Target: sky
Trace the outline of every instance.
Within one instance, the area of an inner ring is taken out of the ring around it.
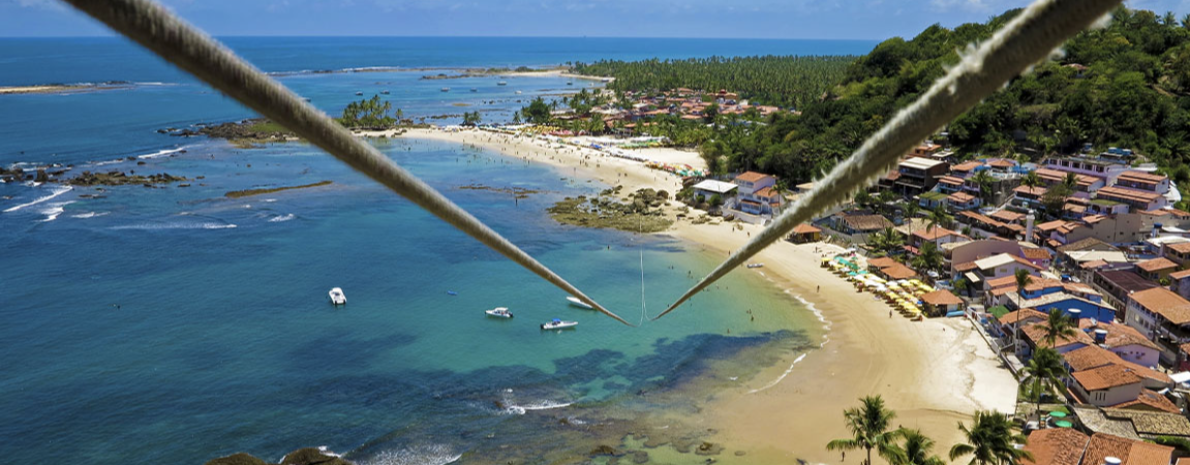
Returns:
[[[217,36],[487,36],[760,38],[881,40],[896,36],[909,38],[933,23],[949,27],[968,22],[981,22],[1008,9],[1027,5],[1029,0],[161,0],[185,18]],[[110,35],[109,31],[57,0],[0,0],[0,37],[46,37]],[[1190,13],[1190,0],[1131,0],[1126,3],[1133,8],[1175,12],[1180,18]]]

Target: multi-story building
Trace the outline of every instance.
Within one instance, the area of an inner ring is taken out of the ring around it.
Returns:
[[[900,162],[897,172],[899,174],[893,182],[893,189],[905,195],[918,195],[924,192],[931,190],[948,171],[949,167],[947,163],[927,158],[912,157]]]
[[[784,198],[774,189],[777,179],[770,175],[750,171],[739,175],[733,181],[738,186],[737,193],[737,208],[743,212],[755,215],[774,215],[779,213],[784,203]]]

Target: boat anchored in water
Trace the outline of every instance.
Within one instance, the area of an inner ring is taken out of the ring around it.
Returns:
[[[474,92],[478,92],[478,89],[476,88],[471,88],[470,91],[471,92],[476,93]]]
[[[558,319],[553,319],[552,321],[542,324],[541,327],[542,330],[565,329],[573,328],[577,326],[578,322],[572,321],[565,321]]]
[[[331,289],[328,294],[332,304],[336,306],[345,305],[347,301],[344,293],[342,289],[338,287],[334,287],[336,288]]]
[[[499,86],[506,86],[507,84],[507,82],[505,81],[500,81],[496,84]]]
[[[501,318],[513,318],[513,314],[505,307],[497,307],[493,309],[487,310],[484,312],[489,316]]]
[[[593,309],[593,307],[577,298],[572,296],[568,296],[565,298],[569,301],[570,305],[586,309]]]
[[[449,92],[450,90],[450,88],[448,87],[443,87],[442,89],[441,87],[441,92]]]
[[[355,95],[358,96],[362,96],[363,94],[363,92],[356,92]]]

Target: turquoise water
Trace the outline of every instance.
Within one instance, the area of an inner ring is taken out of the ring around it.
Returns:
[[[632,329],[594,313],[567,306],[561,292],[411,205],[302,143],[243,150],[215,140],[173,138],[153,132],[158,128],[248,117],[245,111],[190,82],[84,94],[0,97],[0,163],[75,164],[75,171],[116,169],[187,176],[192,187],[153,189],[137,186],[66,189],[58,185],[0,185],[0,243],[2,248],[0,326],[0,397],[0,444],[16,462],[192,463],[243,450],[272,460],[300,446],[325,445],[366,463],[445,463],[459,456],[468,463],[515,443],[528,456],[569,447],[557,418],[572,425],[605,420],[598,409],[653,409],[644,393],[676,386],[702,372],[704,360],[775,342],[800,347],[810,338],[808,316],[750,273],[739,273],[663,321]],[[564,196],[590,194],[605,187],[541,166],[447,143],[395,140],[375,142],[380,149],[602,303],[634,322],[641,320],[641,253],[649,314],[659,311],[720,258],[690,251],[670,238],[558,225],[543,210]],[[451,98],[477,100],[509,90],[494,88],[475,95],[444,96],[404,72],[298,76],[285,82],[331,112],[354,96],[349,91],[385,79],[398,106],[429,112],[450,111]],[[236,199],[224,198],[225,191],[312,183],[332,179],[330,186]],[[542,190],[520,202],[494,191],[457,189],[469,184]],[[536,325],[555,317],[580,321],[577,331],[543,332]],[[343,286],[350,304],[337,310],[326,303],[326,290]],[[517,315],[513,320],[486,319],[482,310],[505,305]],[[525,89],[563,88],[560,80],[543,79],[516,83]],[[118,157],[161,153],[136,163]]]

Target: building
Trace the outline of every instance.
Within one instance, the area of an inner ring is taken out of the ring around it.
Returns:
[[[1159,345],[1162,349],[1161,360],[1171,365],[1177,362],[1179,346],[1190,341],[1190,302],[1166,288],[1157,287],[1143,291],[1132,293],[1129,298],[1125,315],[1125,323],[1137,330],[1140,334]]]
[[[1050,158],[1043,161],[1045,169],[1059,171],[1063,173],[1072,173],[1091,177],[1102,181],[1106,184],[1114,180],[1123,173],[1130,170],[1128,165],[1117,160],[1109,160],[1105,159],[1079,156],[1080,157],[1072,157]]]
[[[1117,177],[1114,186],[1122,188],[1152,192],[1163,195],[1169,192],[1171,185],[1168,176],[1140,171],[1130,170],[1122,173]]]
[[[1154,192],[1116,187],[1105,187],[1098,190],[1096,194],[1096,200],[1105,200],[1127,205],[1131,212],[1137,212],[1160,209],[1169,205],[1168,199],[1162,194]]]
[[[1106,434],[1096,433],[1091,438],[1084,453],[1083,465],[1098,465],[1108,463],[1107,459],[1113,457],[1120,460],[1122,465],[1170,465],[1174,448]]]
[[[693,186],[694,193],[696,197],[700,196],[703,197],[704,201],[709,202],[711,198],[717,195],[725,202],[732,197],[737,189],[735,184],[712,180],[704,180]]]
[[[963,301],[952,293],[944,289],[940,289],[922,295],[919,297],[928,307],[933,309],[932,315],[945,315],[951,312],[963,310]]]
[[[893,223],[883,216],[879,215],[854,214],[852,215],[838,215],[833,218],[836,229],[845,234],[851,235],[862,234],[872,234],[894,226]]]
[[[1032,455],[1032,460],[1026,459],[1021,460],[1021,464],[1044,465],[1080,465],[1086,448],[1091,438],[1076,430],[1069,428],[1049,428],[1031,431],[1024,449]]]
[[[893,181],[893,189],[899,193],[909,196],[914,196],[932,190],[940,178],[946,174],[949,168],[947,163],[927,158],[913,157],[900,162],[897,172],[899,176]]]
[[[1179,268],[1178,264],[1170,260],[1162,257],[1152,259],[1143,261],[1136,263],[1137,273],[1144,278],[1153,281],[1158,282],[1163,279],[1168,279],[1171,273]]]
[[[1071,386],[1071,391],[1081,403],[1104,407],[1114,406],[1135,400],[1139,397],[1142,389],[1142,378],[1125,366],[1113,364],[1092,369],[1070,373],[1074,382]]]
[[[1150,368],[1159,366],[1161,347],[1147,338],[1133,327],[1124,324],[1101,321],[1093,321],[1089,320],[1079,320],[1079,329],[1088,333],[1100,347],[1111,352],[1124,361]]]
[[[1184,270],[1171,273],[1168,276],[1171,282],[1171,288],[1181,296],[1184,298],[1190,299],[1190,270]]]
[[[783,198],[775,191],[776,178],[765,174],[749,171],[734,178],[734,184],[738,186],[737,195],[737,208],[741,211],[755,215],[772,215],[779,212],[783,204]]]
[[[960,242],[964,242],[968,239],[957,232],[946,229],[939,226],[932,226],[926,229],[920,229],[913,232],[909,240],[909,245],[919,248],[926,242],[931,242],[937,244]]]
[[[980,207],[981,203],[979,198],[965,192],[956,192],[951,194],[947,198],[947,205],[954,210],[972,210]]]
[[[802,223],[795,227],[790,237],[790,240],[795,243],[809,243],[821,241],[822,230],[810,224]]]
[[[1104,433],[1135,440],[1152,439],[1162,436],[1190,439],[1190,421],[1185,417],[1179,414],[1086,406],[1075,405],[1072,409],[1084,427],[1089,431],[1100,434]]]
[[[1190,242],[1186,242],[1182,243],[1168,243],[1163,246],[1162,257],[1166,258],[1175,263],[1180,267],[1186,267],[1190,262]]]
[[[1130,270],[1109,270],[1102,269],[1091,272],[1090,283],[1102,293],[1104,301],[1118,310],[1125,310],[1130,296],[1133,293],[1159,287],[1157,283],[1145,279],[1138,274]]]
[[[1016,270],[1023,269],[1033,276],[1043,270],[1030,262],[1020,257],[1006,253],[1000,254],[974,261],[976,271],[978,278],[974,280],[970,280],[973,284],[1007,276],[1015,276]]]

